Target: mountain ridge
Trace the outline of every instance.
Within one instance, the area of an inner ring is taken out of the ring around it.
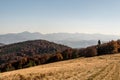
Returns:
[[[120,36],[114,35],[110,35],[98,34],[94,34],[78,33],[54,33],[46,34],[42,34],[38,32],[30,33],[32,32],[25,31],[24,32],[18,33],[12,33],[1,35],[0,36],[0,43],[8,44],[20,42],[30,40],[42,39],[50,41],[57,43],[63,44],[74,48],[78,48],[85,47],[91,45],[97,44],[98,39],[99,40],[104,41],[115,40],[119,39]],[[83,45],[86,44],[88,45]]]

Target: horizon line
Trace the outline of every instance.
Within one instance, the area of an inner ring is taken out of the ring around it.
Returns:
[[[119,36],[119,34],[115,34],[103,33],[105,34],[101,33],[94,33],[82,32],[54,32],[44,33],[36,31],[37,32],[29,31],[22,31],[20,32],[12,32],[4,33],[0,33],[0,35],[15,34],[24,33],[37,33],[45,35],[50,34],[56,34],[60,33],[71,34],[87,34],[94,35],[92,34],[105,35],[110,35]]]

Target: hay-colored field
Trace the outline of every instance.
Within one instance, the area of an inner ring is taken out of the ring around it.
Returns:
[[[0,74],[0,80],[120,80],[120,54],[116,54],[112,55],[107,55],[94,57],[88,58],[81,58],[70,60],[58,62],[42,65],[34,67],[18,70],[9,72],[1,73]]]

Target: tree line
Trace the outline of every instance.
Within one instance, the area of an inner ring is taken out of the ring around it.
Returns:
[[[13,53],[5,54],[0,56],[0,72],[2,72],[14,70],[25,68],[26,68],[38,65],[54,62],[59,61],[72,59],[82,57],[90,57],[102,55],[108,54],[112,54],[120,52],[120,40],[114,41],[112,39],[112,41],[105,43],[92,46],[90,46],[86,48],[75,49],[68,47],[60,45],[58,46],[57,44],[46,42],[48,44],[43,43],[44,41],[41,43],[45,45],[41,47],[40,48],[41,44],[40,41],[36,41],[24,43],[24,47],[22,44],[22,48],[20,47],[19,46],[20,51],[16,51],[12,48],[10,48],[14,50],[10,51]],[[3,50],[7,50],[6,46],[5,49],[4,47]],[[9,46],[7,46],[7,47],[11,47]],[[29,46],[27,45],[30,44]],[[13,44],[12,46],[14,46]],[[34,48],[33,46],[34,44]],[[51,46],[52,44],[52,48]],[[57,49],[56,47],[57,45]],[[20,45],[21,47],[21,44]],[[25,47],[26,46],[28,47]],[[2,51],[2,48],[1,49]],[[9,52],[9,49],[8,50]]]

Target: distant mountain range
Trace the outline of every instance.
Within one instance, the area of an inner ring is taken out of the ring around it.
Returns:
[[[92,34],[76,33],[59,33],[43,34],[37,32],[33,33],[32,33],[25,31],[26,32],[18,33],[12,33],[8,34],[0,35],[0,43],[7,44],[9,44],[19,42],[30,40],[42,39],[58,43],[66,45],[74,48],[78,48],[85,47],[90,45],[94,45],[97,44],[98,39],[99,40],[103,41],[116,40],[120,38],[120,36],[115,35],[111,35],[97,34]]]

